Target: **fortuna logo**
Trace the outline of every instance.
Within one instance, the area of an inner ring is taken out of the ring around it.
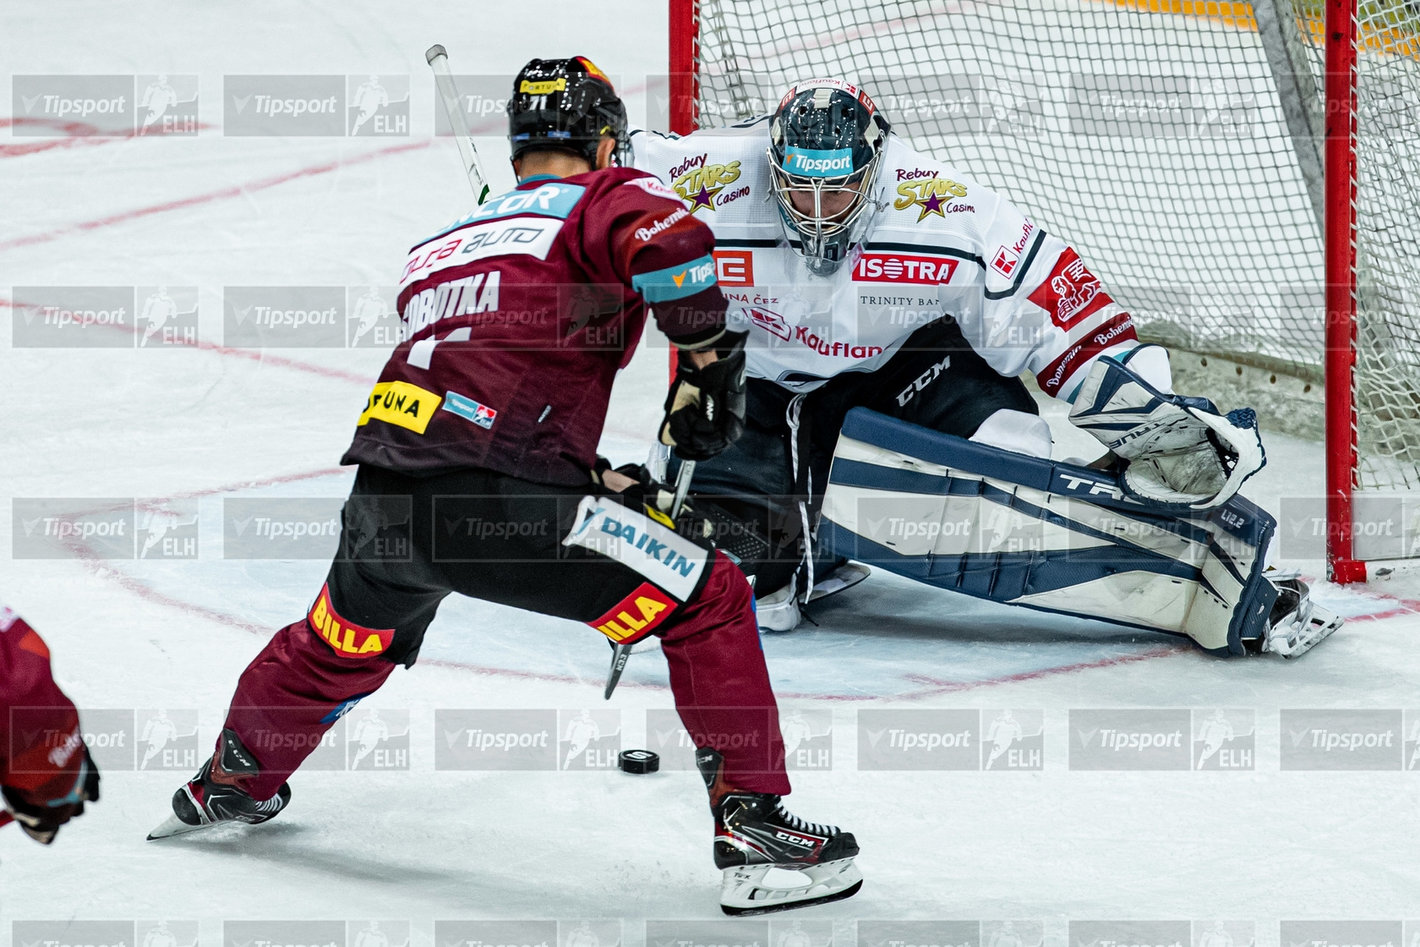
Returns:
[[[394,629],[375,630],[353,624],[335,613],[329,600],[328,587],[324,586],[308,615],[308,621],[317,634],[340,656],[348,658],[361,658],[382,653],[391,645]]]
[[[946,213],[974,212],[974,205],[950,203],[949,197],[965,197],[968,192],[965,186],[949,179],[942,178],[917,181],[905,181],[897,185],[897,197],[892,205],[897,211],[907,210],[915,206],[920,209],[915,222],[920,222],[931,213],[943,218]]]
[[[712,210],[749,194],[749,187],[745,186],[722,194],[726,186],[738,180],[741,175],[741,163],[737,160],[724,164],[707,164],[708,154],[703,154],[686,160],[669,172],[668,177],[673,177],[672,188],[687,205],[690,212],[695,213],[702,209]]]

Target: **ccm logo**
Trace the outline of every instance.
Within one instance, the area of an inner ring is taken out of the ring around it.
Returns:
[[[959,262],[955,259],[899,254],[866,252],[860,257],[853,273],[854,280],[861,282],[889,282],[903,284],[935,285],[949,282]]]

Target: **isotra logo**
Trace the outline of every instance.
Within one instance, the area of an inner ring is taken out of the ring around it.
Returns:
[[[902,284],[935,285],[949,282],[959,262],[955,259],[901,254],[866,252],[860,258],[853,272],[854,280],[860,282],[888,282]]]

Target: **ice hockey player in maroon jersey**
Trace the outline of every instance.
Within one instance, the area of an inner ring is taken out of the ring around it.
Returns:
[[[761,650],[748,582],[726,555],[695,539],[643,495],[660,496],[656,489],[614,492],[635,482],[596,456],[614,375],[629,360],[650,311],[681,354],[659,437],[685,459],[705,459],[726,448],[743,430],[744,335],[725,331],[725,301],[716,283],[712,236],[655,177],[619,166],[627,147],[625,110],[605,75],[586,58],[530,61],[516,79],[508,116],[517,187],[411,249],[398,300],[404,332],[364,407],[344,462],[360,465],[346,506],[339,552],[307,616],[277,633],[241,676],[212,760],[173,796],[174,815],[149,837],[156,838],[235,821],[259,824],[277,815],[292,798],[287,780],[343,712],[380,687],[397,665],[412,666],[441,600],[453,592],[590,624],[618,644],[660,636],[678,711],[696,746],[715,821],[714,860],[723,873],[722,906],[727,913],[758,913],[849,897],[861,887],[853,835],[791,816],[779,801],[789,790],[777,710]],[[771,866],[797,871],[802,884],[771,889],[761,883]]]
[[[98,801],[100,777],[84,743],[75,706],[52,679],[49,651],[42,639],[21,617],[0,605],[0,790],[6,807],[0,825],[12,817],[30,837],[45,845],[52,844],[61,826],[85,811],[85,803]]]

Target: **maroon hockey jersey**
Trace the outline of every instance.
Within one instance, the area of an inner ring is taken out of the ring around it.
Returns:
[[[664,335],[683,348],[710,345],[724,330],[725,301],[716,283],[712,231],[689,215],[679,198],[650,174],[617,167],[564,178],[532,177],[442,232],[414,246],[405,265],[398,300],[403,335],[369,397],[342,463],[365,463],[416,474],[479,466],[540,483],[578,485],[589,481],[614,376],[628,362],[643,329],[649,304]]]
[[[68,797],[77,790],[85,759],[77,710],[51,677],[49,651],[36,632],[12,611],[0,606],[0,785],[17,792],[25,799],[41,806]]]

